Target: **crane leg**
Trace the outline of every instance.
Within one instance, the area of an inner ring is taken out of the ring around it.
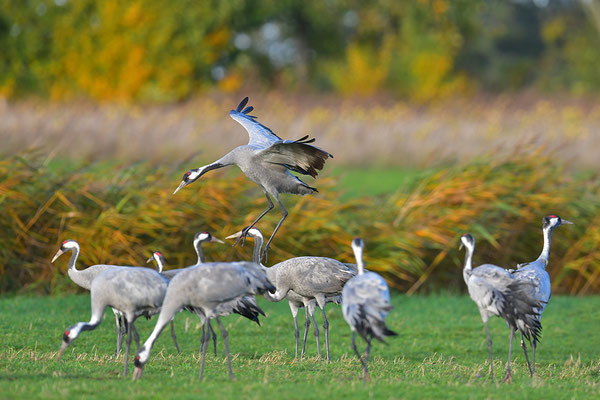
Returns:
[[[535,374],[535,364],[536,346],[537,348],[536,342],[537,341],[533,340],[532,345],[533,360],[532,365],[532,374]]]
[[[170,323],[171,327],[171,335],[174,343],[177,350],[178,354],[182,354],[181,353],[177,340],[175,333],[174,322],[172,319]],[[139,345],[138,346],[139,348]]]
[[[133,322],[130,323],[128,320],[125,321],[126,325],[127,334],[126,347],[126,352],[124,360],[124,376],[127,376],[128,368],[128,361],[130,352],[130,348],[132,337],[132,330],[136,328],[133,327]]]
[[[320,342],[320,335],[317,323],[316,322],[314,315],[314,307],[312,311],[309,311],[314,327],[314,334],[316,338],[316,342],[317,346],[318,356],[321,357]]]
[[[133,324],[131,324],[131,325],[133,332],[134,338],[136,342],[137,349],[141,348],[140,347],[140,339],[139,334],[137,331],[137,330]]]
[[[209,330],[209,339],[211,335],[212,336],[214,351],[214,356],[217,357],[217,336],[213,329],[211,324],[209,322],[208,326]]]
[[[206,355],[208,344],[209,339],[208,337],[206,325],[210,323],[210,320],[207,320],[205,324],[203,324],[202,329],[201,354],[202,353],[201,361],[201,365],[199,375],[199,381],[202,381]]]
[[[522,332],[521,334],[521,346],[524,352],[527,363],[531,377],[533,377],[533,372],[528,355],[527,348],[524,340],[524,336]]]
[[[276,226],[272,234],[263,249],[261,257],[261,262],[263,259],[265,264],[267,263],[269,247],[278,230],[286,218],[288,214],[288,212],[283,205],[278,196],[277,195],[276,199],[282,210],[282,216],[280,220]]]
[[[370,376],[368,370],[368,364],[370,352],[371,344],[371,340],[373,339],[369,339],[367,342],[367,347],[366,347],[364,360],[363,367],[363,384],[367,382],[370,382]]]
[[[507,368],[505,376],[503,380],[504,383],[512,383],[512,379],[511,366],[510,368],[511,362],[512,344],[515,331],[515,327],[511,327],[509,342],[508,359],[507,364]]]
[[[116,328],[117,346],[114,355],[116,356],[120,352],[122,345],[122,339],[123,339],[119,313],[115,312]]]
[[[242,239],[242,246],[244,246],[246,237],[249,230],[255,226],[264,216],[274,208],[274,204],[268,194],[265,191],[265,195],[267,199],[269,204],[267,209],[261,213],[257,219],[249,226],[243,229],[241,234],[239,238],[237,238],[237,239],[232,246],[232,247],[236,246]]]
[[[299,340],[299,330],[297,318],[297,315],[294,315],[294,319],[295,335],[295,358],[298,358]]]
[[[492,381],[494,379],[493,368],[492,343],[492,340],[490,334],[487,320],[484,321],[485,324],[487,336],[487,340],[489,353],[490,361],[490,373],[491,379]]]
[[[319,306],[322,310],[324,321],[323,327],[325,331],[327,359],[328,362],[331,362],[330,358],[329,339],[329,323],[324,308],[326,304],[326,303],[324,298],[320,298],[316,300],[318,301]]]
[[[352,331],[351,342],[352,348],[359,360],[360,361],[363,368],[363,380],[364,378],[364,372],[366,368],[365,362],[364,362],[363,358],[359,352],[357,347],[356,344],[356,335],[355,331]]]
[[[299,358],[303,359],[305,352],[307,336],[308,336],[308,329],[310,326],[310,319],[308,309],[309,308],[305,306],[305,326],[303,340],[303,344],[302,348],[301,357]]]
[[[218,317],[216,317],[217,322],[219,325],[224,342],[225,347],[226,349],[228,366],[229,372],[229,376],[232,381],[235,380],[235,377],[232,370],[231,364],[231,360],[228,342],[228,333]]]

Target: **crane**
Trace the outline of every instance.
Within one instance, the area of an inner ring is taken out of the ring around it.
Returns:
[[[326,160],[333,156],[329,153],[309,144],[315,141],[307,135],[295,141],[283,140],[267,127],[258,122],[256,117],[249,114],[254,108],[251,106],[244,108],[248,102],[248,96],[240,102],[236,109],[229,112],[230,117],[242,125],[246,130],[249,136],[248,144],[237,147],[215,162],[186,172],[183,177],[182,181],[174,193],[193,182],[209,171],[231,165],[237,165],[248,178],[259,186],[267,198],[268,208],[256,218],[252,224],[246,229],[234,245],[246,237],[248,229],[253,227],[261,218],[275,207],[271,197],[275,199],[282,210],[282,216],[265,246],[261,258],[266,260],[271,242],[288,214],[279,197],[281,193],[303,195],[315,193],[317,189],[308,185],[289,172],[292,171],[315,178],[324,165]]]
[[[463,270],[463,277],[467,286],[471,299],[476,303],[486,330],[490,363],[490,376],[493,381],[493,368],[492,341],[489,330],[488,323],[489,317],[495,315],[504,319],[510,329],[508,358],[506,374],[503,381],[512,383],[511,362],[512,342],[514,334],[518,329],[528,340],[531,336],[536,342],[541,332],[541,326],[538,315],[543,304],[533,296],[533,284],[528,281],[518,280],[507,270],[492,264],[485,264],[472,268],[472,261],[475,245],[475,240],[469,233],[461,236],[461,246],[466,248],[465,260]]]
[[[317,349],[319,357],[321,357],[319,334],[319,330],[315,320],[314,313],[316,305],[316,298],[307,298],[299,295],[291,289],[286,296],[294,321],[296,346],[295,347],[295,358],[298,358],[299,340],[299,332],[297,316],[299,308],[305,308],[305,323],[303,339],[303,344],[300,358],[304,358],[308,330],[312,318],[315,329],[314,333],[316,337]],[[262,234],[258,228],[254,227],[247,230],[247,236],[251,237],[254,241],[253,258],[253,262],[262,265],[269,278],[270,275],[275,280],[275,267],[267,268],[263,266],[260,261],[260,257],[262,246],[264,239]],[[325,301],[337,304],[341,304],[341,296],[326,296]],[[243,235],[241,231],[226,237],[226,239],[236,239]]]
[[[210,319],[215,319],[220,327],[226,350],[230,380],[235,379],[231,366],[231,361],[228,340],[228,334],[220,319],[220,309],[223,304],[247,295],[261,294],[269,290],[275,290],[259,266],[249,262],[236,262],[232,263],[211,263],[190,267],[179,273],[170,281],[155,328],[137,353],[134,360],[135,368],[133,379],[141,378],[144,366],[148,362],[153,345],[163,329],[179,310],[185,307],[193,309],[202,320],[203,328],[202,358],[199,379],[202,380],[209,335],[204,335],[206,325],[210,324]]]
[[[564,224],[573,224],[571,221],[565,220],[556,215],[550,215],[543,218],[542,228],[544,241],[543,248],[538,258],[534,261],[527,263],[519,264],[517,270],[512,271],[514,276],[518,280],[527,281],[532,282],[534,294],[537,300],[541,302],[541,308],[539,311],[539,318],[541,323],[541,315],[545,309],[551,297],[551,287],[550,278],[546,270],[548,264],[552,241],[552,233],[555,228]],[[523,335],[521,335],[521,345],[525,354],[526,359],[530,368],[530,374],[533,376],[535,372],[535,360],[537,341],[535,337],[531,343],[533,351],[533,362],[529,364],[529,359]]]
[[[167,291],[168,280],[152,269],[141,267],[116,267],[105,270],[96,276],[91,283],[90,291],[91,297],[91,317],[89,322],[79,322],[67,328],[64,332],[60,349],[56,357],[58,361],[68,346],[84,331],[96,329],[101,322],[105,308],[109,306],[119,310],[123,313],[127,330],[126,353],[124,363],[124,376],[127,376],[129,354],[132,335],[132,331],[136,331],[134,323],[137,318],[142,315],[149,315],[159,312],[162,303]]]
[[[392,308],[387,283],[379,274],[369,271],[365,271],[363,257],[364,243],[362,239],[356,237],[351,244],[356,260],[358,275],[346,282],[342,292],[342,309],[344,318],[352,330],[352,348],[363,367],[363,383],[370,380],[368,369],[368,362],[372,340],[376,339],[385,343],[386,336],[396,336],[397,334],[386,326],[385,319],[388,313]],[[367,344],[363,358],[359,352],[356,344],[356,331]]]
[[[72,251],[71,257],[68,263],[68,274],[72,281],[81,287],[89,291],[93,280],[101,273],[109,269],[115,268],[120,266],[102,264],[90,266],[83,270],[77,270],[76,264],[80,251],[80,246],[76,241],[68,239],[62,242],[61,246],[51,261],[53,263],[63,254],[67,252]],[[121,311],[113,307],[112,309],[115,316],[116,324],[117,348],[116,346],[115,355],[119,353],[122,346],[122,342],[124,334],[123,330],[125,321]],[[179,347],[175,337],[173,337],[174,343],[179,353]],[[140,340],[135,330],[136,342]]]

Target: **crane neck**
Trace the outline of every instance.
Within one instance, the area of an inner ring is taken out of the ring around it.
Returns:
[[[253,262],[262,265],[261,262],[260,258],[263,242],[263,238],[259,236],[254,236],[253,239],[254,239],[253,258]]]
[[[549,227],[545,229],[543,229],[543,233],[544,243],[542,251],[539,257],[538,256],[538,260],[542,260],[546,263],[544,264],[547,265],[551,249],[552,241],[552,237],[553,227]]]
[[[361,247],[354,247],[353,245],[353,249],[356,261],[358,275],[360,275],[364,274],[364,268],[363,251]]]
[[[197,241],[195,244],[195,250],[197,254],[197,264],[202,264],[206,262],[206,260],[202,247],[202,241]]]
[[[467,280],[467,276],[471,274],[472,270],[472,261],[474,250],[474,246],[467,246],[465,245],[466,248],[464,265],[463,270],[463,275],[465,279],[466,280]]]
[[[164,268],[164,266],[161,260],[159,259],[156,260],[157,266],[157,270],[159,273],[163,273],[162,272]]]
[[[76,262],[78,258],[80,251],[80,249],[79,244],[75,243],[75,247],[70,250],[72,250],[72,254],[69,261],[68,266],[68,271],[73,272],[80,272],[76,267]]]

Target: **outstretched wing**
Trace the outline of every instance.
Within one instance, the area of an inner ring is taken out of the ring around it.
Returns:
[[[248,101],[248,97],[243,99],[235,110],[231,110],[229,114],[231,118],[241,124],[246,130],[249,136],[249,145],[255,145],[265,147],[267,147],[274,143],[283,140],[267,127],[258,122],[256,116],[248,115],[254,108],[251,106],[244,108]]]
[[[310,139],[306,136],[296,141],[286,141],[274,143],[267,148],[258,153],[257,156],[262,161],[282,165],[291,170],[305,175],[309,175],[315,178],[318,174],[317,170],[321,170],[329,157],[334,158],[331,154],[307,143],[313,143],[314,139]]]

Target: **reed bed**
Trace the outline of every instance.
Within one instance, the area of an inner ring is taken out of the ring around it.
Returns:
[[[293,139],[309,134],[317,138],[319,146],[333,153],[338,164],[427,166],[450,162],[474,160],[493,149],[494,154],[509,157],[525,146],[543,148],[545,155],[562,161],[571,168],[599,168],[600,162],[597,151],[600,146],[600,103],[594,99],[559,97],[550,98],[527,94],[451,100],[420,106],[384,98],[357,99],[309,95],[292,95],[271,92],[251,95],[250,100],[260,121],[284,138]],[[227,115],[246,94],[226,95],[215,93],[181,103],[168,105],[138,105],[70,103],[66,104],[26,102],[16,103],[0,102],[0,155],[7,156],[35,148],[43,148],[47,158],[66,157],[87,160],[119,159],[128,162],[146,160],[174,162],[199,155],[206,160],[216,159],[237,145],[246,144],[246,132]]]
[[[541,220],[544,215],[554,213],[573,221],[576,225],[557,228],[549,270],[556,290],[563,293],[582,294],[600,292],[600,257],[596,250],[600,241],[600,192],[597,177],[574,179],[552,160],[535,153],[526,153],[513,158],[471,162],[442,169],[422,180],[413,190],[374,197],[367,196],[340,202],[341,191],[332,178],[318,181],[319,194],[304,197],[283,196],[290,215],[273,243],[268,265],[298,255],[323,255],[349,262],[353,261],[349,243],[354,236],[363,236],[367,244],[366,259],[369,268],[381,272],[395,289],[409,293],[444,289],[452,291],[463,291],[461,268],[463,253],[458,248],[460,234],[470,231],[477,239],[475,263],[493,262],[508,268],[536,258],[542,247]],[[221,238],[237,231],[251,222],[267,206],[262,193],[240,173],[213,172],[175,195],[171,194],[185,170],[180,164],[169,164],[158,168],[146,162],[124,164],[108,163],[45,165],[36,157],[29,155],[6,158],[0,162],[0,288],[3,292],[28,291],[51,293],[77,290],[66,275],[66,256],[52,265],[49,261],[63,239],[76,239],[82,247],[78,268],[99,263],[141,266],[155,249],[165,253],[169,269],[195,263],[191,240],[196,232],[206,230]],[[244,248],[215,244],[206,246],[207,258],[211,260],[250,259],[252,242],[248,241]],[[280,215],[274,210],[259,225],[265,236],[270,235]]]

